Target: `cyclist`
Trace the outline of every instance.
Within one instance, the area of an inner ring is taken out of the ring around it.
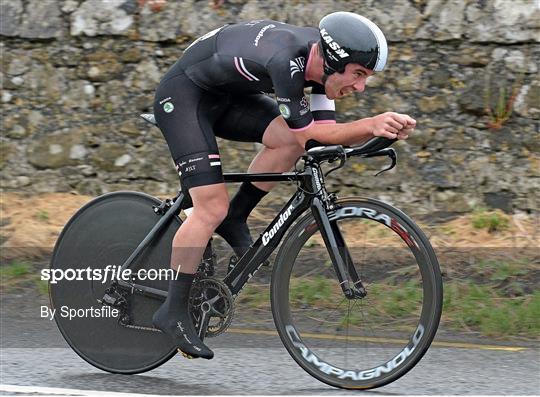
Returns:
[[[323,17],[318,28],[294,26],[271,20],[258,20],[223,26],[202,36],[187,48],[183,55],[166,74],[157,88],[154,106],[155,117],[169,147],[184,189],[188,189],[193,202],[193,211],[176,233],[172,244],[171,267],[178,272],[178,278],[170,280],[168,297],[152,318],[154,325],[172,337],[179,350],[193,357],[213,358],[213,353],[198,337],[188,312],[188,299],[195,272],[211,235],[217,230],[240,256],[252,242],[246,220],[252,210],[275,184],[271,183],[243,183],[230,203],[223,180],[221,162],[215,136],[231,140],[263,143],[263,147],[249,166],[248,172],[288,172],[303,152],[307,140],[313,139],[324,144],[360,144],[375,136],[406,139],[414,129],[416,122],[410,116],[391,112],[346,123],[336,123],[334,100],[356,91],[363,92],[368,77],[385,67],[388,51],[384,34],[371,20],[353,13],[337,12]],[[305,87],[311,87],[310,101],[304,94]],[[274,100],[264,93],[275,93]]]

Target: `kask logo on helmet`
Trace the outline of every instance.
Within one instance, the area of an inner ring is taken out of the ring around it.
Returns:
[[[329,75],[336,72],[342,73],[348,63],[355,63],[373,71],[382,71],[385,66],[388,54],[388,47],[384,35],[377,25],[368,19],[360,15],[348,12],[335,12],[323,17],[319,23],[320,45],[325,62],[325,73]]]
[[[341,47],[338,43],[334,41],[334,39],[330,36],[326,30],[326,29],[322,28],[320,31],[322,39],[326,42],[331,49],[341,58],[344,58],[349,57],[349,54],[343,49]]]

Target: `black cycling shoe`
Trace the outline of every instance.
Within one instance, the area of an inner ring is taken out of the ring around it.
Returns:
[[[218,227],[215,232],[223,238],[231,246],[238,258],[241,258],[253,242],[248,226],[244,221],[234,219],[226,218]]]
[[[163,306],[154,314],[152,321],[154,326],[170,336],[179,350],[184,353],[194,358],[199,358],[212,359],[214,355],[213,351],[208,348],[200,339],[191,320],[191,319],[187,313],[183,313],[175,318],[170,318],[166,310],[162,310]]]
[[[209,359],[213,358],[214,354],[201,340],[198,335],[188,311],[188,304],[190,291],[194,278],[194,274],[177,273],[175,279],[170,280],[168,293],[165,301],[153,315],[152,322],[155,327],[171,337],[174,343],[180,351],[195,358],[198,357]]]

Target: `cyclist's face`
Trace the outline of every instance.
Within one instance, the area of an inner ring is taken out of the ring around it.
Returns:
[[[334,73],[329,76],[325,84],[325,89],[328,99],[334,99],[339,98],[349,94],[355,91],[362,92],[364,91],[367,78],[373,74],[373,71],[356,64],[347,64],[343,73]]]

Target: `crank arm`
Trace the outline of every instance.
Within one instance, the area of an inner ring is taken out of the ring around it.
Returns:
[[[199,325],[198,335],[202,342],[204,340],[205,335],[206,337],[206,333],[210,319],[210,317],[208,313],[208,311],[202,311],[202,315],[200,320]]]
[[[201,314],[202,312],[201,318],[199,322],[200,326],[198,332],[199,337],[203,340],[207,330],[209,322],[211,317],[210,312],[211,310],[215,314],[222,314],[215,310],[214,305],[220,298],[220,296],[215,296],[215,297],[206,301],[201,304]]]

